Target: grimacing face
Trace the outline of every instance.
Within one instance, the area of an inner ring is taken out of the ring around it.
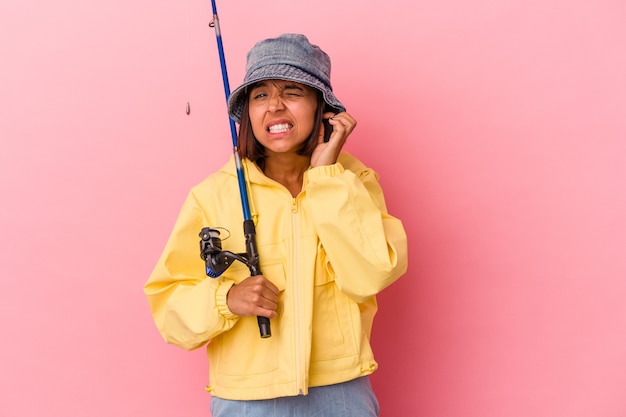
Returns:
[[[255,84],[250,88],[248,99],[248,112],[254,136],[268,152],[296,152],[310,136],[315,126],[318,101],[318,92],[313,88],[297,82],[279,80],[266,80]]]

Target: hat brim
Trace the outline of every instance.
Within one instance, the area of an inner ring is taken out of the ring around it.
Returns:
[[[345,106],[335,97],[330,86],[326,85],[317,78],[306,72],[294,66],[283,64],[274,64],[265,66],[257,69],[246,75],[244,83],[234,90],[231,94],[228,101],[228,110],[230,117],[238,123],[240,123],[246,96],[246,88],[251,85],[260,81],[271,79],[292,81],[307,85],[320,91],[326,104],[330,107],[338,112],[345,112]]]

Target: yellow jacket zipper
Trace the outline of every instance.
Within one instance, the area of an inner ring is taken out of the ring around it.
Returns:
[[[302,294],[300,287],[301,284],[299,274],[300,269],[299,264],[299,221],[298,217],[299,205],[298,196],[292,200],[292,232],[293,250],[292,254],[293,260],[293,269],[294,275],[293,279],[294,291],[294,305],[293,309],[294,313],[295,333],[295,344],[296,378],[299,395],[303,395],[306,390],[304,371],[305,366],[303,356],[304,348],[303,343],[301,309],[298,307],[303,305],[301,298]]]

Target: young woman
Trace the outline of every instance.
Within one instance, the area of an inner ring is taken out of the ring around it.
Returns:
[[[400,277],[407,268],[407,244],[402,222],[388,214],[376,173],[341,149],[357,123],[333,94],[330,82],[330,58],[303,35],[289,34],[258,42],[248,54],[245,80],[229,97],[229,114],[240,124],[238,150],[246,175],[262,275],[252,276],[246,266],[236,261],[217,279],[208,278],[197,248],[200,229],[212,226],[226,232],[221,248],[236,253],[245,252],[240,198],[234,160],[191,190],[160,258],[144,289],[156,324],[166,341],[190,350],[207,345],[212,416],[378,416],[378,403],[367,378],[377,367],[369,341],[377,305],[375,295]],[[260,338],[256,316],[270,318],[272,336]],[[323,120],[327,119],[332,132],[325,142]]]

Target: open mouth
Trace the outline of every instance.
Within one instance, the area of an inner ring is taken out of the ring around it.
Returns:
[[[267,129],[269,133],[283,133],[288,131],[294,126],[288,123],[279,123],[281,124],[276,124],[268,127],[268,129]]]

